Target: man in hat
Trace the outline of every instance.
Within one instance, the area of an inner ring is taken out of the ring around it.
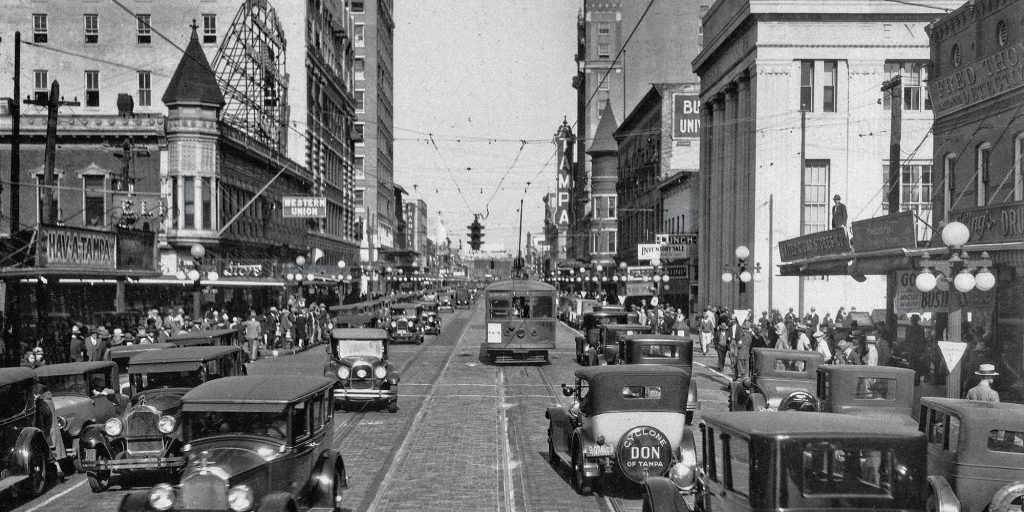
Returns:
[[[72,362],[79,362],[83,361],[85,356],[84,349],[84,341],[81,336],[80,329],[81,328],[77,325],[72,326],[69,342],[69,355]]]
[[[811,350],[811,343],[807,333],[808,326],[800,322],[796,327],[797,333],[795,343],[793,349],[806,351]]]
[[[876,337],[873,335],[868,335],[865,339],[865,347],[862,359],[863,365],[870,366],[878,366],[879,357],[876,345],[877,341]]]
[[[816,312],[816,307],[811,307],[809,312],[806,317],[806,322],[805,322],[808,326],[808,330],[813,333],[819,329],[820,319],[819,315]]]
[[[824,332],[818,330],[813,333],[812,342],[812,349],[820,353],[824,356],[824,361],[827,363],[831,362],[832,358],[832,354],[825,336],[826,336]]]
[[[1000,402],[998,392],[992,389],[991,385],[995,377],[999,375],[996,371],[993,364],[980,364],[978,371],[973,372],[980,377],[980,382],[966,393],[966,399],[971,400],[990,402]]]
[[[103,356],[107,349],[110,338],[111,337],[105,326],[100,326],[95,331],[86,341],[85,346],[86,354],[88,361],[97,361],[102,360]]]
[[[846,206],[841,201],[841,196],[837,194],[833,197],[834,205],[832,209],[832,228],[845,227],[848,220],[848,216]]]
[[[711,310],[711,306],[707,306],[704,311],[704,314],[701,316],[699,328],[700,344],[702,354],[706,356],[708,351],[708,347],[712,341],[714,328],[716,319],[714,314]]]
[[[921,318],[919,315],[915,314],[910,316],[910,325],[906,328],[905,341],[905,345],[906,349],[910,355],[910,361],[912,368],[916,371],[915,382],[928,381],[928,373],[929,367],[928,352],[926,344],[926,337],[924,329],[919,323]]]
[[[749,359],[751,348],[753,343],[752,323],[749,319],[743,322],[741,332],[733,339],[733,358],[735,377],[738,378],[746,377],[749,373]]]

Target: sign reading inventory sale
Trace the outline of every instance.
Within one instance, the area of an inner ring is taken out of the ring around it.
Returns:
[[[285,196],[282,199],[283,213],[283,218],[327,218],[327,202],[325,197],[313,197]]]

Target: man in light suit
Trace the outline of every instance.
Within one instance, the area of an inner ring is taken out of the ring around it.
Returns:
[[[848,220],[848,216],[846,206],[841,201],[841,196],[837,194],[833,197],[834,204],[832,211],[832,222],[831,224],[833,229],[846,226]]]

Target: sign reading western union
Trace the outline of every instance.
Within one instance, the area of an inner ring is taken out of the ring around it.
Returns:
[[[109,232],[63,227],[54,227],[46,226],[39,229],[39,245],[36,252],[37,266],[50,268],[59,267],[68,267],[94,269],[116,269],[116,234]]]
[[[325,197],[314,197],[282,196],[283,218],[327,218],[327,202]]]

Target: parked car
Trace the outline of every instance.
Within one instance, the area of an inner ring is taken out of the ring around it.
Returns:
[[[182,424],[186,465],[178,485],[163,483],[144,491],[133,492],[125,496],[118,509],[123,512],[182,510],[284,511],[340,510],[342,492],[348,485],[342,456],[334,449],[333,391],[335,380],[321,377],[260,375],[221,378],[200,385],[183,395]]]
[[[361,328],[334,328],[331,332],[331,342],[328,351],[331,359],[324,365],[324,375],[337,381],[333,396],[343,404],[343,408],[353,403],[383,403],[392,414],[398,410],[398,393],[397,386],[400,380],[400,376],[388,360],[388,334],[384,329]]]
[[[919,431],[885,420],[824,413],[788,414],[765,414],[757,412],[708,413],[701,420],[702,454],[696,485],[696,509],[707,512],[758,510],[883,510],[924,511],[928,484],[925,473],[926,441]],[[644,482],[643,510],[654,512],[689,512],[677,484],[666,478],[652,477]]]
[[[651,333],[651,327],[640,324],[626,323],[622,324],[607,324],[600,326],[600,346],[598,351],[604,355],[607,364],[618,364],[622,350],[621,341],[623,337],[638,334],[647,334]]]
[[[421,303],[421,319],[424,334],[428,334],[439,335],[441,332],[441,319],[439,315],[439,303],[435,301],[426,301]]]
[[[93,492],[101,492],[109,488],[114,477],[120,477],[123,488],[139,473],[162,473],[166,477],[176,477],[184,465],[180,425],[181,398],[188,390],[205,382],[218,378],[245,374],[242,351],[239,347],[196,346],[138,353],[130,360],[128,370],[130,385],[130,405],[123,415],[112,417],[102,424],[96,423],[84,428],[80,436],[78,456]]]
[[[454,308],[464,308],[469,309],[471,304],[470,291],[465,288],[455,289],[454,300]]]
[[[576,354],[577,362],[583,365],[589,365],[597,360],[596,354],[600,353],[602,331],[600,326],[610,324],[628,324],[628,315],[625,311],[613,310],[612,311],[588,312],[583,314],[581,326],[582,336],[576,337]]]
[[[914,370],[883,366],[849,365],[822,365],[817,368],[817,411],[861,416],[885,418],[909,427],[915,427],[919,423],[913,418],[914,396]]]
[[[37,368],[36,375],[39,383],[43,384],[52,396],[54,411],[61,426],[60,440],[65,450],[63,457],[58,453],[53,454],[59,460],[69,460],[73,462],[76,470],[82,471],[81,462],[77,457],[79,451],[80,435],[89,426],[94,424],[103,425],[111,418],[122,415],[128,406],[129,400],[127,396],[117,391],[119,381],[117,364],[112,361],[90,361],[47,365]],[[58,448],[57,439],[51,438],[51,448]]]
[[[614,358],[617,363],[630,365],[637,364],[655,364],[678,367],[687,372],[692,378],[693,341],[687,338],[668,335],[646,334],[629,334],[618,338],[616,347],[606,347],[606,358],[609,350],[615,350],[617,354]],[[696,379],[690,378],[686,400],[686,424],[690,426],[695,411],[701,408],[697,396],[697,388]]]
[[[119,385],[118,390],[123,393],[129,384],[128,379],[128,365],[130,358],[136,354],[148,351],[160,350],[177,347],[172,343],[144,343],[140,344],[127,344],[110,347],[105,354],[105,359],[114,361],[118,365],[119,375]]]
[[[39,404],[34,393],[35,373],[30,369],[18,367],[0,368],[0,497],[11,492],[15,498],[31,498],[39,496],[45,491],[53,458],[47,439],[52,433],[51,425],[55,418],[43,409],[46,404]]]
[[[454,310],[453,302],[451,294],[443,294],[439,295],[438,302],[439,303],[438,307],[439,311],[449,312],[453,312]]]
[[[179,347],[204,346],[235,346],[242,347],[244,352],[245,345],[242,339],[242,331],[235,329],[213,329],[182,333],[168,338],[167,342]]]
[[[391,341],[395,343],[412,343],[421,344],[424,340],[424,329],[421,321],[422,309],[419,304],[407,303],[396,303],[389,306],[387,315],[389,319],[387,326],[387,330],[391,338]]]
[[[919,429],[927,437],[929,497],[930,510],[956,510],[966,512],[996,512],[1021,511],[1024,500],[1024,405],[1008,403],[996,403],[956,399],[925,397],[920,400]]]
[[[808,351],[762,348],[753,348],[750,360],[750,376],[735,380],[730,383],[729,411],[791,410],[802,411],[816,411],[816,401],[814,397],[817,379],[817,367],[823,363],[823,354],[816,352]]]
[[[359,315],[351,314],[346,315],[341,315],[334,317],[333,322],[335,327],[348,328],[377,327],[378,321],[377,316],[364,314]]]
[[[638,485],[648,476],[669,475],[682,485],[688,478],[692,483],[696,462],[695,446],[692,431],[685,426],[686,394],[691,374],[679,368],[650,365],[592,367],[575,370],[576,381],[574,386],[562,385],[564,394],[574,399],[568,407],[551,407],[547,409],[549,461],[553,464],[568,463],[572,472],[572,486],[581,494],[591,494],[598,478],[604,475],[622,475]]]

